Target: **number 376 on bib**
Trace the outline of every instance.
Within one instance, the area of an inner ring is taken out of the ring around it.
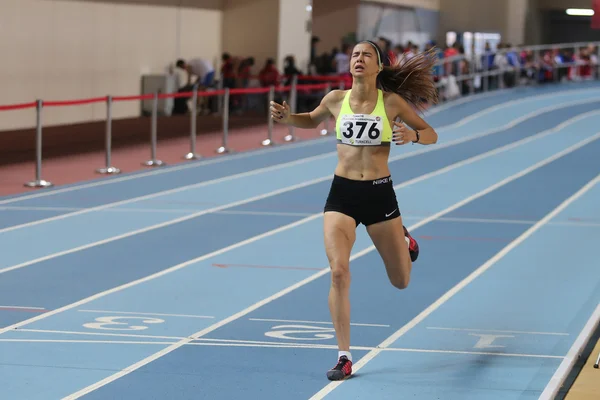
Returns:
[[[356,114],[358,115],[344,115],[341,119],[340,123],[341,139],[342,143],[354,145],[380,145],[382,141],[383,122],[381,117],[368,115]]]

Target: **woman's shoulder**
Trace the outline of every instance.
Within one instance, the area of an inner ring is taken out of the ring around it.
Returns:
[[[328,103],[335,103],[343,101],[344,98],[349,91],[350,90],[346,90],[334,89],[335,90],[331,90],[328,94],[327,93],[323,99],[323,100]]]
[[[393,92],[383,91],[383,99],[385,104],[387,105],[396,106],[401,105],[406,103],[406,101],[398,94]]]

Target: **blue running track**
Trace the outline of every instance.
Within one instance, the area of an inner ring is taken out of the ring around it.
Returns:
[[[600,233],[600,84],[587,82],[585,86],[576,84],[509,90],[471,98],[432,109],[424,116],[439,132],[438,145],[393,147],[390,164],[405,224],[420,243],[421,253],[406,291],[393,288],[363,226],[359,227],[351,262],[352,341],[356,375],[344,382],[330,383],[324,373],[336,363],[337,349],[327,304],[329,284],[328,265],[322,243],[322,210],[336,163],[335,141],[330,137],[0,198],[0,397],[8,399],[325,399],[373,399],[518,400],[539,398],[600,302],[600,276],[597,263]]]

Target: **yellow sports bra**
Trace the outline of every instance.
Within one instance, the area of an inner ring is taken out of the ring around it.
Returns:
[[[375,108],[371,114],[356,114],[352,111],[349,101],[351,90],[347,91],[343,100],[340,112],[336,121],[336,136],[339,143],[357,146],[366,146],[389,145],[392,139],[392,130],[385,109],[382,90],[378,89],[378,99]]]

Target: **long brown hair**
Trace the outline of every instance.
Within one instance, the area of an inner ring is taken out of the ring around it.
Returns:
[[[378,53],[378,56],[383,67],[377,78],[378,86],[384,91],[395,93],[399,95],[416,108],[420,110],[424,110],[428,104],[436,104],[438,100],[438,91],[433,81],[432,70],[435,65],[437,57],[435,48],[416,55],[409,60],[405,60],[401,58],[394,60],[389,60],[388,55],[383,53],[376,43],[369,41],[363,41],[372,45]]]

